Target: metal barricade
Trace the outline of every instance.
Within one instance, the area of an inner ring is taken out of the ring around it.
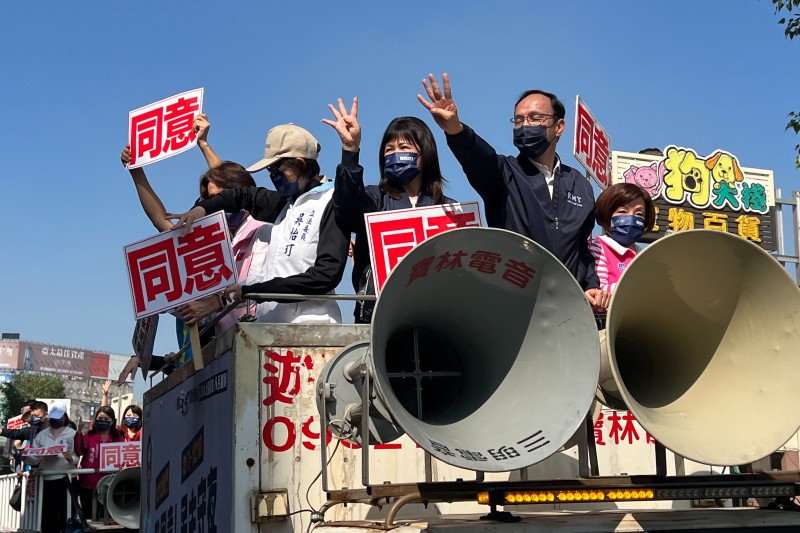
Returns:
[[[15,473],[0,476],[0,528],[14,529],[19,528],[21,519],[21,513],[11,508],[8,503],[17,485],[20,477],[23,479],[21,504],[25,505],[24,497],[27,484],[27,475],[20,476]],[[24,511],[24,507],[20,509]]]

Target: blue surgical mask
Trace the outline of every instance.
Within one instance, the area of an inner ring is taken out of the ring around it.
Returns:
[[[414,152],[395,152],[384,157],[384,175],[387,179],[395,184],[402,186],[409,183],[420,174],[420,170],[417,164],[419,154]]]
[[[94,428],[98,430],[99,431],[105,431],[111,428],[111,421],[105,420],[95,420],[94,424]]]
[[[35,416],[31,416],[30,423],[34,426],[41,426],[43,423],[43,419],[41,416],[37,416],[33,415]]]
[[[285,198],[290,199],[296,199],[299,195],[299,180],[295,180],[294,182],[289,182],[283,172],[278,171],[270,175],[274,185],[275,185],[277,191]]]
[[[124,419],[124,423],[127,427],[134,428],[139,426],[140,424],[140,419],[136,417],[125,417]]]
[[[547,150],[551,143],[547,138],[547,127],[541,125],[537,126],[526,126],[528,125],[513,129],[513,141],[515,146],[519,149],[521,154],[531,159],[535,159],[540,156]]]
[[[60,419],[50,419],[49,423],[50,427],[55,429],[60,428],[64,426],[64,422],[63,418],[58,418]]]
[[[246,213],[245,209],[234,213],[225,212],[227,223],[229,229],[234,229],[239,227],[245,218]]]
[[[611,226],[607,235],[618,243],[624,246],[629,246],[635,243],[642,235],[644,230],[645,220],[643,217],[635,215],[620,215],[611,217]]]

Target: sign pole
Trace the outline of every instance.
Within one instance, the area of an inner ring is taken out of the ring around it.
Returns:
[[[194,362],[194,367],[196,371],[204,368],[204,364],[200,336],[197,324],[190,325],[189,329],[192,352],[192,359]]]

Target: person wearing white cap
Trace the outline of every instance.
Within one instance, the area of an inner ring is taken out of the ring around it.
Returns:
[[[253,218],[274,224],[260,228],[252,254],[266,253],[265,267],[255,272],[251,270],[245,283],[235,285],[225,291],[240,301],[254,293],[300,294],[311,295],[332,293],[341,280],[345,267],[350,236],[337,222],[331,203],[333,188],[323,184],[317,159],[321,147],[310,132],[294,124],[284,124],[272,128],[267,135],[264,157],[246,169],[252,173],[267,169],[275,190],[259,187],[226,190],[210,199],[198,203],[192,210],[175,217],[179,219],[172,229],[187,228],[197,219],[211,212],[247,210]],[[257,306],[256,319],[262,322],[287,323],[341,323],[341,313],[337,302],[308,300],[279,303],[275,301],[262,302]]]
[[[27,455],[24,460],[32,466],[38,466],[40,470],[70,470],[77,464],[78,459],[74,452],[74,440],[77,432],[68,426],[69,420],[65,402],[57,401],[50,406],[47,415],[49,426],[37,434],[31,445],[31,449],[64,446],[64,452],[54,455],[35,456]],[[64,480],[65,474],[47,474],[39,478],[43,483],[42,507],[43,506],[41,529],[42,533],[47,533],[63,531],[67,519],[66,506],[67,487]]]

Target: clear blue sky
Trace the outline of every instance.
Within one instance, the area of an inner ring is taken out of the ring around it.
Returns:
[[[434,129],[450,196],[463,201],[478,199],[444,142],[444,136],[415,98],[425,74],[449,72],[461,117],[501,152],[513,153],[510,118],[516,96],[526,88],[541,88],[557,93],[568,107],[567,130],[558,150],[571,165],[574,98],[579,92],[612,136],[612,149],[634,151],[646,146],[683,145],[704,154],[721,147],[738,155],[743,166],[772,169],[783,192],[799,189],[793,148],[799,139],[784,130],[788,111],[800,109],[798,57],[800,43],[786,40],[769,1],[575,2],[503,1],[490,3],[446,0],[398,5],[381,2],[102,2],[6,3],[2,8],[0,100],[0,148],[3,200],[0,330],[19,332],[27,339],[130,354],[133,313],[121,247],[155,232],[140,207],[129,176],[118,161],[126,140],[128,111],[185,90],[205,86],[205,109],[212,123],[210,142],[221,156],[247,165],[261,158],[265,134],[271,126],[291,121],[312,130],[322,145],[322,171],[332,177],[341,151],[336,132],[320,122],[334,98],[359,96],[367,181],[375,184],[378,142],[385,127],[394,116],[419,115]],[[146,167],[151,182],[169,210],[180,212],[191,206],[205,164],[198,150]],[[175,349],[171,318],[166,318],[157,343],[157,353]],[[341,289],[351,292],[347,275]]]

